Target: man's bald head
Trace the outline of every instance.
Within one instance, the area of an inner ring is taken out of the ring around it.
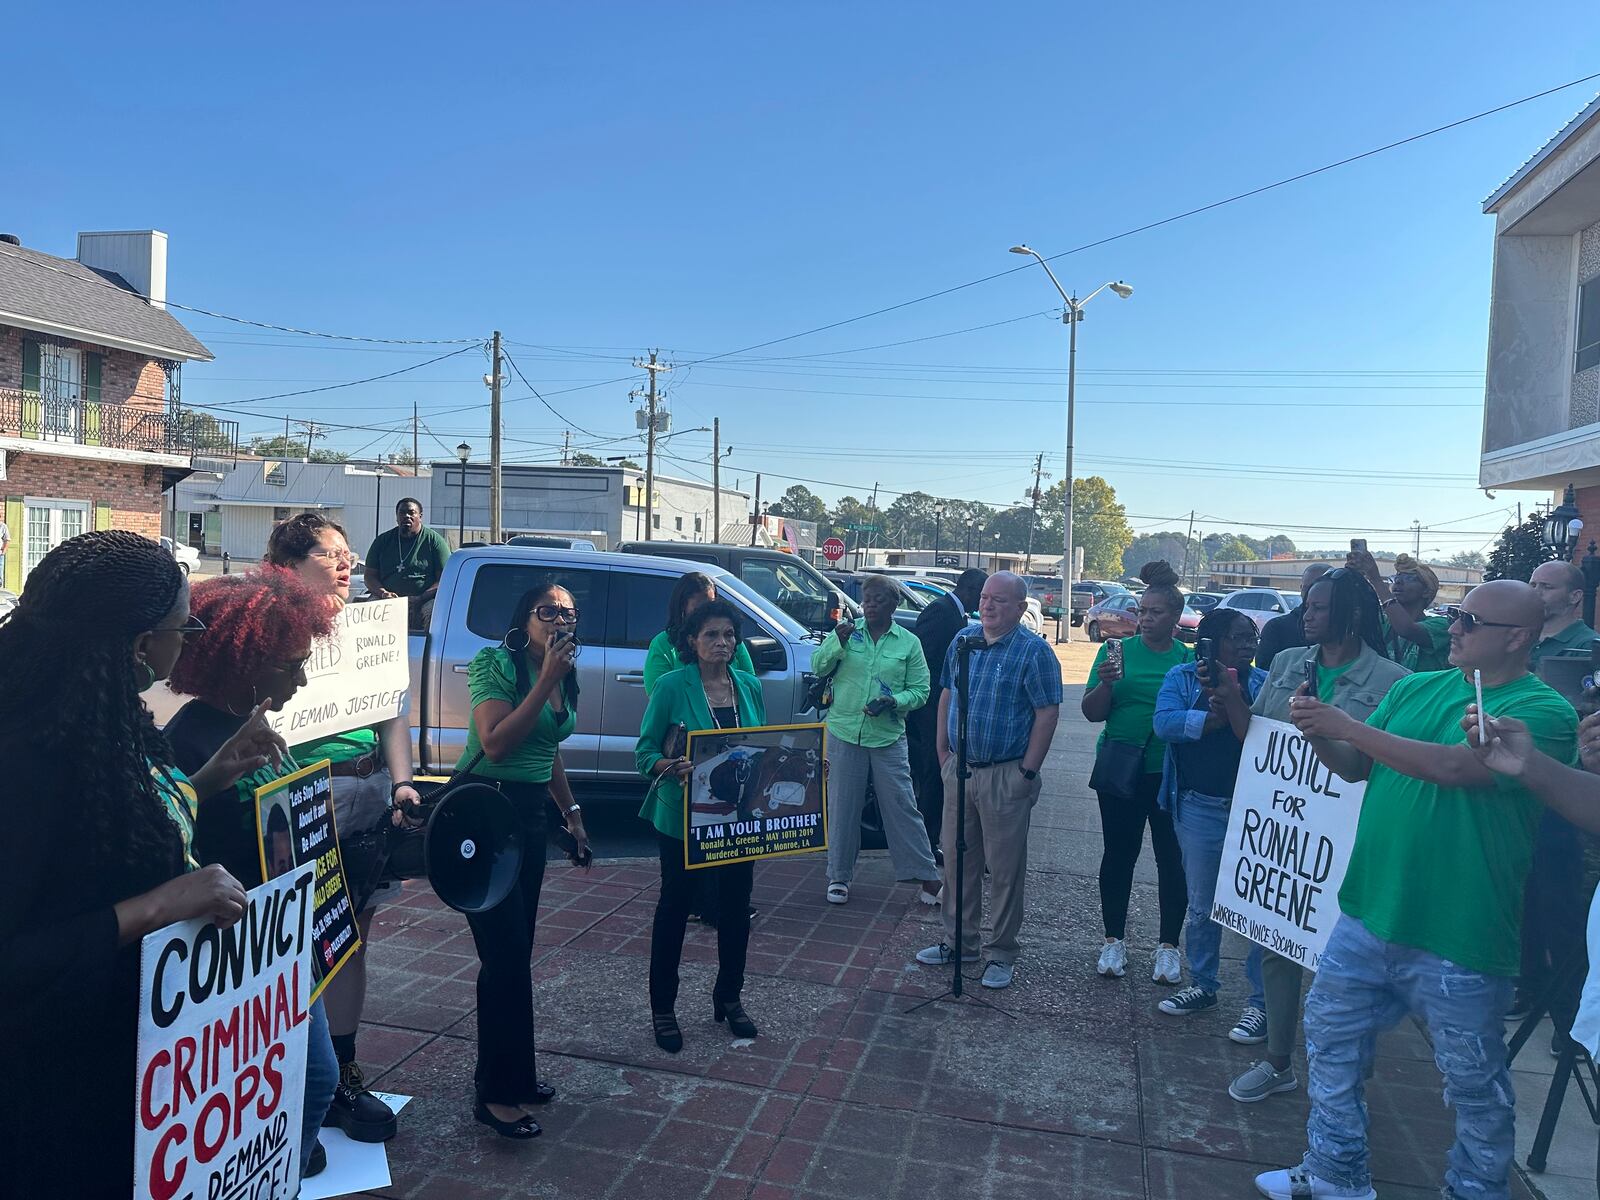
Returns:
[[[1476,619],[1475,627],[1468,633],[1459,619],[1452,624],[1450,662],[1464,670],[1481,669],[1486,676],[1501,679],[1515,675],[1526,667],[1530,649],[1539,636],[1544,620],[1544,608],[1539,593],[1530,585],[1517,580],[1502,579],[1483,583],[1471,590],[1461,605],[1461,610]]]
[[[1328,564],[1316,563],[1304,568],[1300,578],[1300,592],[1303,599],[1307,598],[1311,587],[1319,579],[1331,572],[1332,568]]]
[[[1564,626],[1580,618],[1585,584],[1582,571],[1572,563],[1564,561],[1551,561],[1539,565],[1531,575],[1530,584],[1539,596],[1543,609],[1543,619],[1546,625],[1560,624]]]
[[[1010,633],[1019,624],[1026,609],[1027,584],[1021,577],[1012,572],[1002,571],[990,575],[983,586],[978,605],[979,615],[987,640],[994,641]]]

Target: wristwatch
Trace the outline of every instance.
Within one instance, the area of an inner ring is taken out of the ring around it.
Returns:
[[[1037,778],[1038,772],[1034,770],[1027,769],[1019,764],[1019,770],[1025,779],[1031,782]]]

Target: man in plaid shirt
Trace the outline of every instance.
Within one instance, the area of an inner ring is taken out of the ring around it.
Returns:
[[[992,892],[991,932],[981,951],[988,962],[981,982],[990,989],[1011,984],[1023,912],[1030,812],[1041,792],[1039,772],[1054,735],[1062,693],[1061,666],[1046,641],[1020,626],[1026,607],[1026,582],[1014,573],[1002,572],[989,576],[978,601],[981,629],[958,634],[946,655],[941,677],[937,746],[945,792],[944,829],[957,828],[957,767],[954,749],[958,741],[957,655],[963,639],[973,639],[969,672],[964,880],[963,884],[961,961],[979,961],[984,873],[987,866]],[[946,855],[943,915],[947,940],[917,953],[919,963],[942,966],[954,958],[956,854]]]

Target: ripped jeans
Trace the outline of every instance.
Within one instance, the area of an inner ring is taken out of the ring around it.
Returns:
[[[1375,1056],[1377,1036],[1409,1014],[1426,1026],[1445,1085],[1445,1101],[1456,1109],[1456,1141],[1448,1153],[1445,1179],[1453,1195],[1464,1200],[1507,1200],[1508,1176],[1514,1153],[1514,1099],[1507,1064],[1503,1022],[1514,989],[1512,979],[1482,974],[1424,951],[1376,939],[1357,919],[1342,915],[1331,934],[1304,1007],[1311,1110],[1305,1164],[1318,1179],[1361,1195],[1371,1185],[1367,1143],[1368,1114],[1362,1086]]]

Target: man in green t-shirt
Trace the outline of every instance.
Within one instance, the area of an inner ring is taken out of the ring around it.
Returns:
[[[1257,1187],[1267,1197],[1372,1197],[1363,1086],[1378,1035],[1407,1014],[1426,1025],[1456,1115],[1456,1140],[1444,1176],[1452,1195],[1505,1199],[1514,1147],[1514,1104],[1502,1030],[1516,972],[1523,893],[1541,802],[1517,780],[1496,776],[1468,747],[1460,719],[1474,697],[1473,671],[1481,675],[1484,706],[1491,717],[1515,717],[1527,726],[1538,748],[1561,761],[1573,760],[1577,719],[1570,705],[1527,670],[1528,653],[1542,626],[1542,606],[1533,588],[1516,580],[1497,580],[1472,590],[1450,628],[1450,669],[1410,675],[1395,682],[1366,724],[1310,697],[1295,697],[1290,716],[1329,767],[1347,780],[1369,780],[1339,901],[1342,913],[1329,938],[1304,1012],[1309,1068],[1308,1152],[1300,1166],[1257,1176]]]
[[[396,527],[378,535],[369,548],[365,562],[364,581],[370,595],[377,600],[404,596],[410,600],[410,623],[413,629],[427,625],[445,563],[451,552],[445,537],[423,524],[421,503],[407,496],[396,505]]]

